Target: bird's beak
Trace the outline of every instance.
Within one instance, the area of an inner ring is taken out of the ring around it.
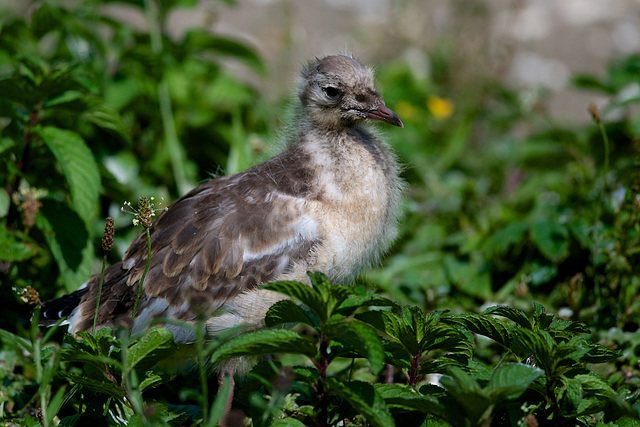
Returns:
[[[397,114],[383,104],[379,104],[374,110],[369,110],[365,111],[366,117],[371,119],[378,120],[400,127],[404,127],[402,120],[398,116]]]

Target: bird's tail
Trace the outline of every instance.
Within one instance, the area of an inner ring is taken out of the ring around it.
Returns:
[[[74,292],[53,300],[48,301],[43,304],[41,309],[41,313],[39,321],[39,325],[44,326],[50,326],[62,319],[71,315],[73,311],[77,308],[83,296],[87,293],[89,289],[87,286]]]

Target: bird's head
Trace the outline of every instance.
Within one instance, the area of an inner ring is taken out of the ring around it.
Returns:
[[[354,126],[366,119],[379,120],[396,126],[403,127],[402,121],[393,111],[386,107],[384,101],[375,88],[374,79],[372,70],[350,57],[341,55],[335,55],[316,60],[308,64],[302,71],[298,94],[304,108],[310,120],[317,125],[330,129],[337,129]]]

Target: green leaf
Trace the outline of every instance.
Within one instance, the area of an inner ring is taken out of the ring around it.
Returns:
[[[568,378],[564,376],[560,376],[561,387],[557,391],[557,398],[559,405],[565,413],[572,414],[576,413],[583,397],[580,381],[572,378]]]
[[[608,383],[603,379],[593,372],[588,374],[579,374],[574,377],[581,384],[581,388],[585,393],[589,395],[593,395],[606,398],[610,398],[615,397],[616,393]]]
[[[42,232],[60,271],[60,280],[68,292],[74,291],[90,277],[94,257],[93,248],[85,223],[78,215],[65,204],[49,199],[42,199],[42,206],[36,217],[36,227]]]
[[[276,282],[264,285],[263,288],[269,290],[280,293],[298,301],[306,305],[311,311],[315,315],[322,321],[326,321],[327,317],[326,308],[321,296],[318,291],[300,282]]]
[[[271,423],[271,427],[305,427],[305,424],[298,420],[294,418],[280,418],[276,420],[275,420]]]
[[[29,353],[33,352],[33,346],[31,341],[14,334],[6,330],[0,328],[0,340],[6,345],[2,346],[18,353],[22,353],[24,351]]]
[[[552,337],[545,331],[538,331],[536,332],[521,328],[513,330],[513,344],[511,348],[514,352],[522,357],[526,357],[530,354],[534,355],[538,363],[545,371],[549,375],[553,374],[557,361],[555,355],[557,346]]]
[[[0,224],[0,260],[12,262],[25,260],[32,257],[38,253],[39,248],[34,243],[21,241],[17,239],[18,235],[8,230],[4,224]]]
[[[315,271],[317,272],[307,272],[308,277],[310,278],[311,284],[314,289],[319,292],[322,297],[322,301],[326,303],[329,299],[331,284],[327,277],[323,273]]]
[[[534,309],[533,318],[533,325],[534,329],[547,330],[551,324],[553,320],[554,316],[546,313],[546,311],[543,305],[539,303],[534,301],[533,304]]]
[[[586,363],[604,363],[618,358],[622,356],[622,350],[613,350],[598,344],[595,344],[588,352],[588,353],[579,360]]]
[[[566,227],[554,221],[537,221],[530,226],[530,234],[533,241],[538,247],[542,254],[552,261],[557,262],[561,261],[568,255],[569,245],[569,233]]]
[[[486,309],[483,313],[485,315],[495,315],[505,317],[513,321],[517,324],[527,329],[532,329],[531,323],[524,313],[520,310],[516,309],[506,306],[494,306]]]
[[[373,386],[367,383],[359,381],[340,382],[333,378],[327,379],[327,388],[330,393],[338,396],[347,402],[359,413],[363,415],[370,425],[383,427],[394,426],[394,420],[389,411],[382,397],[378,394]]]
[[[583,74],[578,74],[572,78],[572,83],[576,86],[582,88],[595,90],[601,92],[608,94],[612,94],[615,92],[613,88],[602,82],[597,78],[591,75]]]
[[[356,320],[344,321],[330,322],[325,325],[324,332],[330,339],[345,343],[353,347],[363,356],[369,360],[373,373],[376,375],[383,369],[385,358],[381,341],[376,332],[371,326],[363,322]]]
[[[84,113],[82,114],[82,118],[102,129],[111,132],[121,138],[126,142],[130,142],[130,135],[129,130],[116,110],[102,99],[98,97],[88,97],[84,100],[87,106]]]
[[[304,323],[316,328],[316,325],[306,312],[296,303],[290,300],[281,300],[270,307],[265,317],[265,323],[267,327],[271,327],[288,323]]]
[[[140,383],[139,387],[141,392],[146,390],[152,388],[156,387],[173,379],[173,376],[165,375],[159,375],[155,373],[148,371],[145,377]]]
[[[508,348],[509,348],[511,339],[507,325],[500,321],[486,316],[470,313],[447,317],[442,317],[443,322],[460,324],[472,332],[485,336]]]
[[[327,303],[327,312],[329,317],[332,315],[336,308],[338,308],[349,296],[355,294],[352,288],[342,285],[332,285],[329,291],[329,295]]]
[[[374,294],[363,295],[355,294],[351,294],[339,307],[336,312],[345,316],[350,316],[359,309],[366,309],[370,307],[392,307],[397,306],[397,303],[386,298],[384,298]],[[375,311],[368,310],[361,313],[356,314],[356,317],[365,313],[375,313]]]
[[[484,270],[483,262],[479,257],[468,261],[462,261],[451,255],[446,255],[444,259],[444,265],[447,275],[455,286],[462,291],[470,295],[484,299],[488,299],[491,295],[491,282],[488,273]]]
[[[503,399],[510,398],[517,398],[528,389],[531,383],[545,374],[543,370],[533,366],[517,363],[510,363],[501,365],[495,369],[487,386],[485,391],[490,398],[495,402],[499,402]]]
[[[81,137],[74,132],[53,127],[43,127],[37,132],[57,160],[69,185],[72,200],[75,209],[85,223],[89,223],[97,214],[97,205],[100,188],[100,177],[97,165],[91,152]]]
[[[147,331],[136,343],[129,347],[126,353],[127,356],[125,370],[127,372],[134,369],[144,371],[151,368],[158,362],[166,358],[176,352],[178,348],[174,341],[173,333],[168,329],[161,327],[156,327]]]
[[[445,411],[435,398],[421,394],[411,387],[407,385],[378,383],[374,385],[375,389],[389,406],[400,406],[406,408],[414,409],[424,413],[432,414],[443,418]]]
[[[520,242],[524,233],[528,228],[528,224],[524,222],[511,222],[501,229],[495,232],[484,248],[486,252],[491,255],[495,253],[504,254],[514,245]]]
[[[81,385],[95,392],[103,394],[120,399],[126,396],[126,392],[114,382],[105,380],[100,380],[70,373],[62,370],[59,374],[70,382]]]
[[[475,425],[491,404],[491,402],[484,394],[478,383],[461,369],[457,367],[450,367],[448,371],[448,376],[441,377],[441,383],[451,397],[457,402],[467,415],[471,422],[471,425]]]
[[[229,38],[212,35],[209,31],[199,30],[191,30],[186,34],[185,44],[191,51],[208,51],[232,57],[243,61],[258,71],[264,71],[264,65],[258,55],[251,49],[241,42],[235,41]]]
[[[258,356],[270,354],[301,354],[311,358],[315,356],[317,352],[317,348],[313,343],[294,332],[289,330],[261,330],[240,335],[233,338],[221,345],[214,353],[210,361],[214,363],[233,358],[247,356]]]

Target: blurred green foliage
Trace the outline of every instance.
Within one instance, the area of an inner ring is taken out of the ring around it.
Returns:
[[[378,83],[389,105],[402,117],[406,127],[387,135],[407,166],[404,175],[409,183],[400,237],[383,266],[364,275],[355,289],[329,284],[318,274],[313,291],[292,283],[272,286],[302,304],[279,303],[268,313],[267,324],[302,323],[304,331],[272,330],[202,345],[196,350],[197,378],[150,368],[176,351],[173,341],[160,329],[138,338],[104,332],[73,338],[50,329],[43,338],[31,321],[31,303],[74,290],[98,269],[100,240],[106,215],[116,218],[116,248],[108,257],[116,261],[136,233],[127,216],[118,213],[123,203],[144,194],[171,201],[211,175],[241,171],[267,154],[266,139],[275,135],[276,117],[255,88],[226,70],[221,61],[234,61],[260,77],[266,70],[258,54],[242,43],[195,28],[173,37],[166,28],[170,11],[196,5],[196,0],[84,1],[40,0],[31,2],[27,18],[9,9],[0,11],[0,296],[4,302],[0,317],[0,381],[0,417],[10,417],[25,425],[37,425],[36,408],[41,408],[41,423],[49,426],[57,415],[73,426],[83,414],[105,423],[214,425],[220,418],[224,397],[209,399],[206,363],[246,354],[287,354],[260,364],[238,385],[235,404],[257,425],[337,424],[341,420],[378,425],[446,421],[453,425],[501,425],[506,419],[587,425],[637,416],[639,404],[640,244],[640,113],[640,56],[632,55],[612,61],[603,77],[575,76],[574,84],[609,100],[587,125],[568,124],[548,115],[544,93],[511,89],[491,76],[455,80],[453,55],[444,45],[425,55],[430,75],[419,74],[405,62],[390,63],[379,69]],[[117,18],[111,8],[122,7],[139,21],[136,25]],[[446,375],[439,387],[425,383],[435,375]],[[548,316],[536,301],[561,317]],[[386,299],[369,292],[376,285]],[[231,390],[223,382],[221,397]]]
[[[124,202],[144,193],[173,200],[213,173],[224,171],[231,173],[247,168],[264,151],[265,109],[256,90],[223,70],[220,64],[224,58],[239,61],[258,74],[265,70],[260,59],[252,50],[239,42],[196,29],[187,31],[179,40],[169,37],[166,27],[168,13],[172,8],[194,6],[193,1],[131,2],[128,6],[120,2],[85,1],[70,7],[61,1],[33,2],[29,19],[4,12],[0,29],[0,114],[1,120],[0,205],[3,220],[0,224],[3,297],[16,301],[11,288],[35,287],[45,299],[76,289],[95,269],[95,252],[105,216],[115,216],[120,256],[133,236],[129,219],[117,213]],[[133,15],[146,18],[143,30],[113,18],[105,7],[113,4],[126,8]],[[0,327],[16,328],[15,305],[1,314]],[[29,320],[28,310],[17,308],[23,326]]]

